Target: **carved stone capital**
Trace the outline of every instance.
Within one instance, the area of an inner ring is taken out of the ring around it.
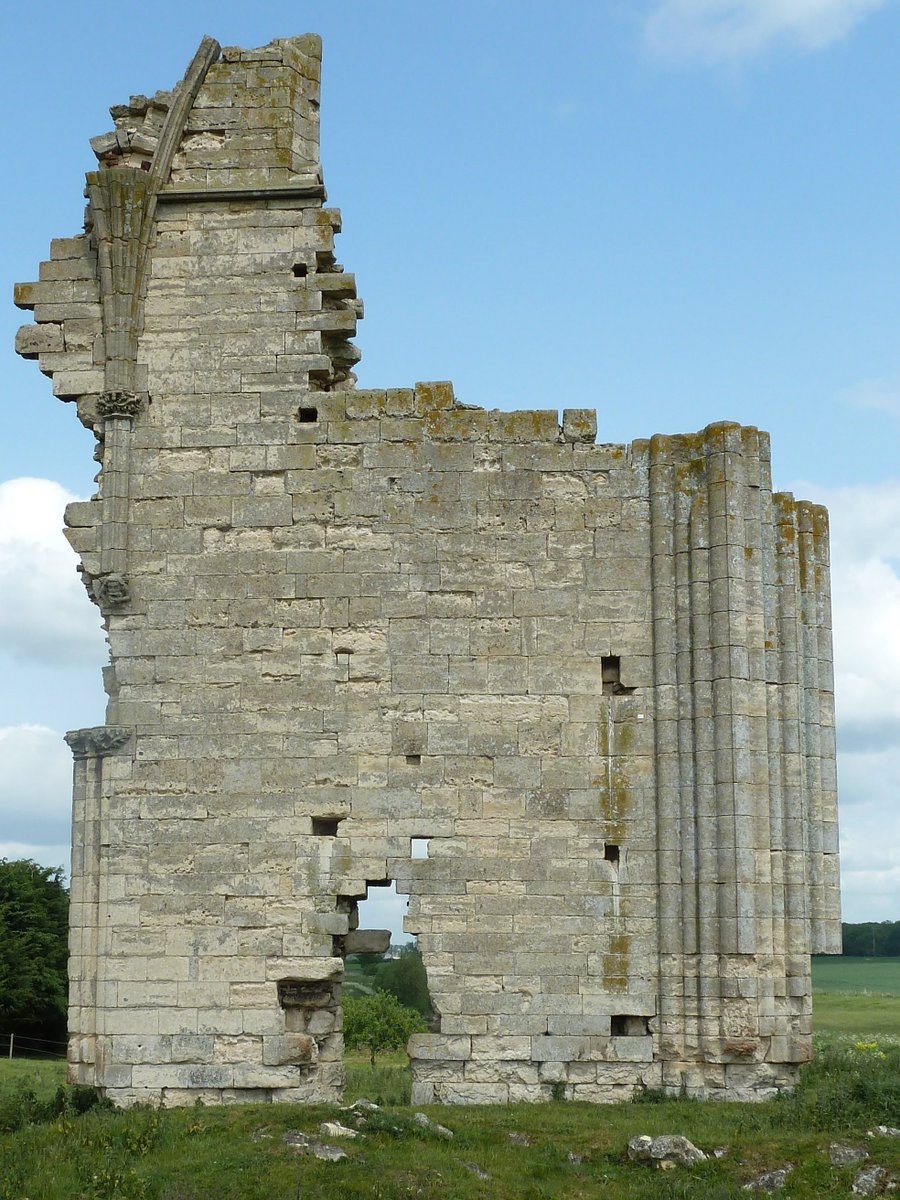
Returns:
[[[98,726],[71,731],[65,734],[65,740],[71,749],[76,760],[92,757],[102,757],[113,754],[122,749],[131,737],[131,729],[123,726]]]
[[[143,400],[141,396],[125,390],[115,390],[102,393],[98,400],[97,406],[99,414],[105,419],[118,418],[134,418],[139,414],[143,406]]]
[[[111,573],[111,574],[95,578],[92,583],[91,588],[94,597],[102,612],[106,612],[120,607],[128,603],[130,596],[130,590],[127,578],[119,573]]]

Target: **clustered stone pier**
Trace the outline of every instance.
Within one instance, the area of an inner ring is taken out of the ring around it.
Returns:
[[[810,1052],[810,952],[837,951],[840,940],[827,530],[824,510],[771,490],[767,435],[731,423],[622,445],[597,444],[593,411],[488,412],[456,403],[449,383],[370,391],[355,387],[356,283],[334,259],[339,212],[326,206],[318,157],[319,39],[306,35],[247,52],[204,40],[179,86],[111,109],[115,131],[95,139],[84,235],[54,241],[37,283],[18,285],[16,302],[35,314],[16,342],[98,437],[98,494],[67,509],[68,535],[109,634],[108,724],[67,735],[75,756],[71,961],[71,1078],[101,1087],[117,1103],[336,1098],[343,1083],[340,990],[345,953],[384,945],[388,934],[357,931],[357,905],[370,886],[392,880],[410,897],[406,928],[418,937],[440,1028],[410,1041],[415,1102],[623,1098],[638,1084],[730,1098],[761,1097],[792,1083]],[[427,857],[412,857],[412,840],[427,840]]]

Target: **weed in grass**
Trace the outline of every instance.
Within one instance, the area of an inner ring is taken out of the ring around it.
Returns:
[[[359,1098],[365,1098],[382,1105],[408,1106],[411,1098],[411,1075],[406,1055],[383,1055],[374,1068],[370,1066],[366,1056],[348,1054],[345,1059],[346,1080],[344,1101],[348,1104]]]
[[[641,1080],[635,1086],[632,1098],[632,1103],[637,1104],[658,1104],[670,1102],[672,1097],[665,1089],[661,1088],[649,1087]]]

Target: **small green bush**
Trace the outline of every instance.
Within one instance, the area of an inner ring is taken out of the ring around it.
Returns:
[[[403,1049],[411,1035],[427,1030],[427,1024],[419,1013],[402,1005],[391,993],[379,992],[371,996],[345,997],[343,1005],[344,1027],[344,1044],[351,1049],[365,1049],[369,1051],[371,1066],[375,1065],[376,1054],[381,1051]]]

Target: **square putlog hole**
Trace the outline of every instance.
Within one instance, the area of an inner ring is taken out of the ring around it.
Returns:
[[[320,836],[333,837],[337,836],[341,818],[337,817],[312,817],[312,832],[314,836]]]

